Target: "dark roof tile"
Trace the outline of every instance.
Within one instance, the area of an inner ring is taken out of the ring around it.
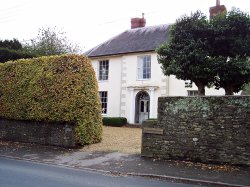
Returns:
[[[128,30],[118,35],[99,45],[91,49],[85,53],[87,56],[92,57],[104,56],[120,54],[129,53],[139,52],[150,51],[154,51],[159,45],[164,43],[167,41],[168,37],[168,31],[169,25],[156,25],[158,26],[154,26],[132,29]]]

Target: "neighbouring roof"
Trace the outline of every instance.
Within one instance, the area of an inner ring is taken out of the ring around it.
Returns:
[[[131,53],[139,52],[154,51],[159,45],[164,43],[167,41],[168,37],[168,29],[169,25],[159,25],[155,26],[152,26],[146,27],[127,30],[124,32],[95,47],[86,52],[85,54],[90,57],[107,56],[120,54]]]

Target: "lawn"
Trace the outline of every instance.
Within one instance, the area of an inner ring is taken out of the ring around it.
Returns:
[[[103,139],[101,143],[94,144],[83,147],[82,151],[94,152],[92,151],[110,152],[117,151],[123,153],[136,154],[140,154],[141,150],[141,138],[142,130],[139,128],[119,127],[112,127],[104,126],[103,129]]]

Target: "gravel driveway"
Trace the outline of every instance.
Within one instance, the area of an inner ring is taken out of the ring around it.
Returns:
[[[117,152],[133,154],[140,154],[141,150],[141,138],[142,132],[141,128],[118,127],[112,127],[104,126],[103,129],[103,139],[101,143],[93,144],[82,148],[82,151],[86,151],[91,152],[95,151],[108,152]]]

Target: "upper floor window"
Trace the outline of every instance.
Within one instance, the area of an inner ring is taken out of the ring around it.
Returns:
[[[108,80],[109,68],[109,60],[101,60],[103,61],[99,61],[99,79],[97,80]]]
[[[137,75],[138,73],[138,79],[150,79],[151,77],[151,56],[139,56],[138,59],[138,70]]]

